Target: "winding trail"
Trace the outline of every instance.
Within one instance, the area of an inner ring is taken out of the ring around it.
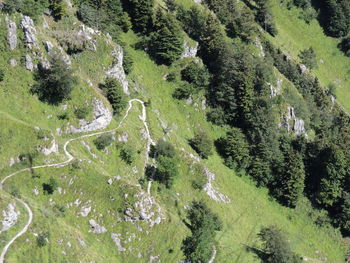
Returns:
[[[65,166],[69,164],[73,159],[74,161],[74,156],[66,149],[71,142],[85,138],[105,134],[113,132],[120,128],[126,118],[128,117],[129,113],[133,106],[133,102],[139,102],[142,106],[142,115],[139,117],[143,124],[145,128],[147,136],[147,148],[145,162],[145,169],[147,165],[149,158],[149,154],[151,146],[154,142],[150,135],[149,128],[147,123],[147,119],[146,108],[143,101],[138,99],[132,99],[128,101],[129,105],[125,114],[120,122],[117,127],[111,130],[92,133],[73,138],[65,142],[63,149],[65,154],[68,159],[66,161],[59,163],[43,165],[26,168],[15,172],[7,176],[1,180],[0,185],[1,190],[5,182],[12,177],[23,172],[32,170],[33,169],[47,168],[51,167],[60,168]],[[17,239],[25,233],[26,233],[33,220],[33,213],[31,209],[27,203],[23,200],[18,198],[14,198],[24,206],[27,211],[29,216],[26,224],[23,229],[14,236],[4,247],[0,256],[0,263],[3,263],[6,254],[9,248],[15,241]],[[148,189],[148,194],[150,194],[151,185],[149,182]]]

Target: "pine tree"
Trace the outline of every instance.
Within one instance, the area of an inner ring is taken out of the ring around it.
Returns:
[[[148,33],[152,26],[152,19],[154,4],[154,0],[127,0],[124,4],[125,9],[129,14],[130,15],[134,30],[139,33],[144,34]]]

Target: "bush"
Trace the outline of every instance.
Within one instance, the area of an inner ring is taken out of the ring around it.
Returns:
[[[91,47],[91,41],[86,35],[82,34],[81,34],[77,31],[71,30],[73,31],[53,31],[52,35],[66,52],[71,55],[74,54],[84,51],[86,49]]]
[[[343,38],[341,42],[338,44],[338,48],[347,56],[350,56],[350,36],[346,36],[348,37]]]
[[[162,156],[168,157],[171,158],[175,157],[175,153],[176,154],[174,146],[170,143],[162,139],[158,141],[156,147],[156,151],[157,155]]]
[[[263,244],[263,249],[264,253],[263,258],[264,262],[275,263],[301,263],[303,259],[292,251],[286,238],[283,232],[275,226],[270,226],[264,228],[260,231],[258,235],[261,240]]]
[[[102,150],[106,148],[108,146],[113,142],[113,139],[111,134],[104,134],[100,136],[93,141],[95,145],[98,150]]]
[[[195,89],[194,88],[192,84],[185,82],[187,83],[182,84],[179,88],[175,89],[174,93],[172,95],[174,98],[179,99],[179,100],[188,98],[193,94]]]
[[[43,188],[43,190],[44,194],[49,195],[53,194],[56,189],[57,191],[58,186],[57,181],[55,179],[51,177],[52,178],[50,178],[48,183],[44,183],[42,184]]]
[[[220,219],[217,214],[213,213],[203,202],[193,202],[187,214],[187,218],[190,222],[189,224],[192,235],[183,240],[182,247],[183,252],[187,260],[191,262],[208,262],[211,256],[212,252],[212,248],[215,243],[215,231],[218,231],[222,229],[222,223]]]
[[[74,113],[77,118],[79,119],[83,119],[87,117],[90,112],[90,108],[87,106],[82,106],[84,107],[80,107],[76,109],[75,109]]]
[[[126,163],[130,165],[135,159],[135,154],[136,154],[133,148],[129,146],[125,146],[121,149],[120,154],[120,156],[122,160],[126,162]]]
[[[311,47],[308,49],[302,50],[299,55],[299,59],[300,58],[302,63],[307,67],[311,69],[313,68],[317,68],[317,61],[315,53],[312,47]]]
[[[124,93],[123,89],[119,81],[113,78],[107,78],[104,85],[103,83],[101,86],[102,90],[106,93],[106,96],[108,100],[111,104],[115,114],[119,114],[126,106],[127,104],[126,97]]]
[[[155,177],[154,179],[160,183],[164,184],[167,188],[171,188],[174,179],[178,174],[177,161],[173,158],[171,158],[167,157],[162,155],[157,158],[157,166],[155,172]]]
[[[0,81],[1,83],[4,79],[4,72],[1,68],[0,70]]]
[[[50,60],[51,66],[48,70],[40,66],[35,78],[37,80],[37,84],[34,86],[32,91],[38,95],[40,100],[45,101],[51,104],[58,104],[64,100],[69,99],[72,91],[77,82],[77,78],[73,75],[73,71],[65,64],[61,57],[54,55]]]
[[[35,20],[40,15],[48,8],[48,1],[44,0],[6,0],[4,4],[3,11],[7,13],[11,14],[15,12],[19,12],[25,15],[29,16]]]
[[[185,68],[181,71],[181,76],[182,80],[186,81],[192,84],[197,88],[204,88],[208,86],[209,84],[209,73],[205,65],[201,65],[198,63],[192,62]]]
[[[50,4],[49,7],[51,11],[51,15],[53,16],[55,20],[59,20],[66,15],[67,11],[67,7],[66,3],[62,0],[49,0]]]
[[[195,134],[194,138],[193,138],[189,141],[190,145],[202,158],[207,159],[212,153],[213,142],[209,137],[204,131],[200,131]]]
[[[37,239],[37,244],[39,247],[43,247],[47,244],[47,240],[49,237],[49,232],[46,232],[38,234]]]
[[[132,72],[133,66],[133,60],[129,53],[125,48],[124,50],[123,67],[126,74],[130,74]]]

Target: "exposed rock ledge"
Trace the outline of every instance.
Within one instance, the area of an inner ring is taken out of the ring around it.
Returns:
[[[77,128],[73,126],[70,127],[70,131],[73,133],[88,132],[92,131],[106,128],[110,123],[112,119],[112,114],[110,110],[106,107],[105,106],[102,101],[95,98],[94,98],[93,102],[94,110],[93,115],[94,113],[94,118],[93,120],[89,122],[85,120],[80,120],[80,128]]]

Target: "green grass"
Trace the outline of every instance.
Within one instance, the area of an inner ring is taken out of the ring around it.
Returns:
[[[273,4],[272,12],[275,19],[278,31],[278,34],[275,38],[269,37],[283,52],[295,59],[298,60],[298,55],[300,51],[310,47],[312,47],[316,54],[318,62],[318,68],[311,71],[318,77],[318,78],[323,86],[327,87],[330,83],[334,83],[337,87],[336,91],[337,99],[349,113],[350,109],[350,58],[345,56],[337,47],[339,40],[325,35],[318,22],[314,19],[308,26],[302,19],[298,18],[300,10],[295,8],[289,10],[284,6],[279,4],[280,1],[271,1]]]
[[[97,150],[93,142],[96,137],[86,138],[72,142],[68,148],[80,161],[78,170],[71,165],[59,169],[53,168],[37,169],[33,173],[25,172],[10,179],[3,188],[8,191],[13,185],[17,187],[34,212],[34,220],[29,230],[10,247],[7,262],[97,262],[148,262],[150,257],[159,255],[162,262],[174,262],[184,258],[180,249],[182,240],[190,233],[183,221],[187,212],[184,206],[188,206],[192,200],[204,200],[224,221],[224,230],[217,233],[218,249],[217,262],[260,262],[247,248],[259,246],[256,234],[262,226],[276,224],[287,232],[291,245],[300,255],[315,259],[325,256],[329,262],[342,262],[346,249],[338,232],[331,228],[315,226],[309,215],[316,213],[305,200],[294,210],[283,207],[269,197],[266,189],[256,188],[254,183],[245,176],[239,176],[222,164],[222,160],[216,153],[202,163],[216,174],[215,188],[228,196],[232,201],[229,205],[212,201],[203,191],[196,190],[191,186],[193,178],[192,161],[183,154],[182,148],[187,152],[194,153],[186,141],[192,137],[197,129],[205,129],[213,140],[222,136],[226,131],[207,122],[205,116],[206,111],[201,108],[201,96],[193,99],[199,106],[187,105],[185,101],[174,100],[171,95],[178,85],[162,79],[171,70],[164,66],[157,66],[145,52],[131,48],[138,40],[136,35],[130,32],[120,37],[134,60],[134,70],[129,77],[132,94],[130,98],[138,98],[150,102],[147,112],[152,138],[156,140],[165,137],[160,119],[172,130],[166,138],[176,147],[180,173],[172,189],[168,190],[154,182],[151,191],[166,217],[162,223],[151,228],[143,221],[132,224],[119,219],[124,218],[123,210],[135,202],[134,194],[147,188],[146,184],[138,185],[143,175],[143,169],[146,141],[141,139],[143,126],[139,118],[141,106],[136,103],[127,118],[113,136],[117,139],[119,134],[128,133],[128,143],[137,153],[135,161],[129,166],[119,156],[122,143],[115,141],[103,151]],[[41,143],[33,127],[38,125],[49,132],[77,123],[73,113],[75,107],[91,101],[93,97],[103,98],[96,86],[103,81],[104,70],[112,61],[110,54],[112,47],[105,44],[100,37],[97,52],[85,51],[73,59],[73,67],[80,79],[80,83],[73,93],[71,101],[67,101],[69,120],[59,120],[55,117],[64,110],[59,106],[51,106],[41,102],[29,91],[29,85],[34,83],[31,74],[21,66],[9,68],[6,61],[0,61],[0,66],[5,68],[6,79],[0,86],[0,125],[0,132],[3,136],[0,163],[2,169],[0,173],[1,178],[24,166],[24,163],[8,168],[8,159],[22,153],[24,149],[34,149]],[[47,161],[65,160],[61,146],[66,140],[79,135],[55,134],[60,146],[60,155],[46,157],[39,155],[35,160],[35,164],[41,164]],[[47,183],[50,177],[55,177],[63,193],[56,191],[51,195],[43,195],[42,184]],[[121,233],[124,239],[130,237],[130,242],[121,244],[129,250],[121,253],[111,239],[111,233]],[[92,217],[109,231],[100,235],[91,234],[88,222]],[[50,231],[49,243],[41,249],[37,246],[35,234]],[[88,202],[93,208],[88,217],[78,215],[82,205]],[[284,87],[292,89],[290,104],[296,103],[297,93],[291,84],[284,79]],[[12,53],[8,50],[3,54],[7,58],[24,55],[26,51],[21,49]],[[55,210],[55,204],[67,207],[62,215]],[[123,113],[116,117],[109,128],[115,128]],[[116,180],[109,186],[107,180],[119,175],[121,180]],[[86,83],[87,78],[91,80],[95,87],[89,87]],[[82,140],[90,147],[94,157],[83,144]],[[34,195],[33,188],[38,188],[40,195]],[[78,198],[82,203],[77,206],[73,204]],[[79,239],[83,240],[88,247],[81,246]],[[139,173],[132,172],[135,166]],[[4,205],[10,200],[5,198]],[[13,231],[20,228],[20,223]],[[46,37],[42,31],[41,38]],[[139,231],[138,226],[144,230]]]

